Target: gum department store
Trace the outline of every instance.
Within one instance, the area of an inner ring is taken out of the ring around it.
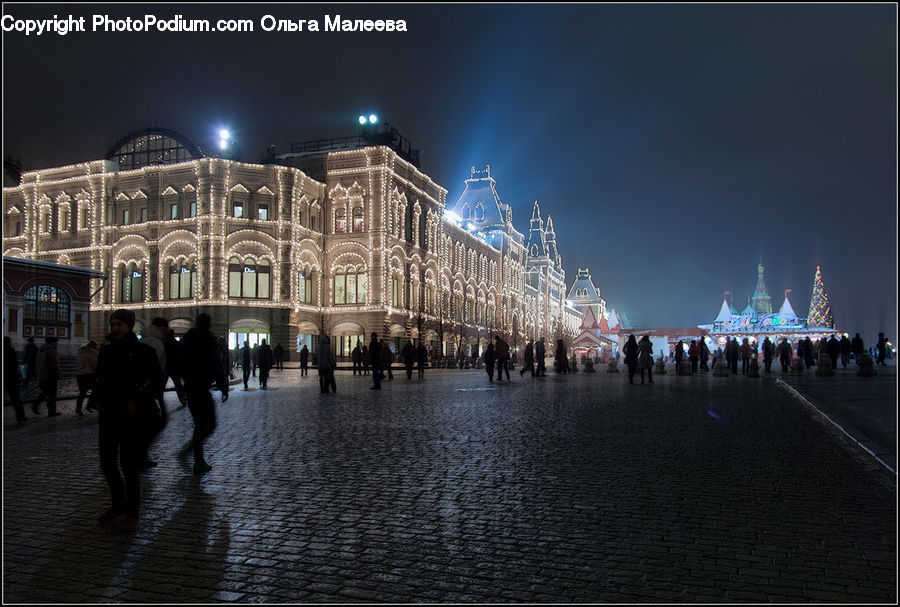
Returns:
[[[527,236],[514,229],[511,207],[501,201],[489,168],[473,171],[459,200],[447,207],[446,190],[418,169],[418,152],[387,123],[361,130],[358,137],[292,144],[290,154],[270,155],[257,165],[207,155],[177,131],[153,127],[132,132],[111,146],[104,159],[22,173],[18,186],[3,188],[4,256],[93,269],[88,327],[76,329],[64,283],[36,284],[16,296],[4,285],[6,309],[22,306],[9,330],[17,348],[30,336],[61,335],[61,355],[72,354],[88,337],[101,341],[110,311],[121,307],[135,310],[138,330],[156,316],[165,316],[177,334],[185,333],[199,311],[211,313],[215,335],[229,335],[229,347],[263,339],[296,352],[304,343],[314,352],[318,334],[331,335],[336,355],[343,357],[374,332],[398,345],[421,337],[437,357],[481,352],[493,333],[522,348],[528,339],[565,337],[570,345],[587,305],[602,316],[606,303],[597,295],[588,302],[574,290],[567,302],[565,277],[550,216],[544,220],[535,201]]]

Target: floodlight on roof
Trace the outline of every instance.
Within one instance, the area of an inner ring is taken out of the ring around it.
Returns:
[[[360,115],[358,119],[360,125],[364,125],[367,123],[367,119],[364,115]]]

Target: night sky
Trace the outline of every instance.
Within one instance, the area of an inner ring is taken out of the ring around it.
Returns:
[[[862,334],[868,347],[882,330],[896,339],[897,299],[897,9],[893,3],[866,5],[223,5],[4,5],[4,12],[18,19],[73,15],[87,17],[88,32],[67,35],[3,33],[3,152],[20,159],[25,168],[40,168],[101,158],[116,138],[149,122],[174,126],[211,152],[217,127],[229,126],[239,139],[242,161],[258,162],[269,143],[286,153],[291,142],[356,134],[357,115],[375,111],[422,150],[422,170],[447,189],[450,204],[460,196],[472,165],[490,164],[501,198],[513,207],[516,227],[526,234],[533,200],[552,215],[570,287],[578,267],[587,267],[610,307],[623,310],[641,327],[695,326],[715,319],[725,290],[734,292],[734,305],[742,310],[756,285],[758,262],[765,264],[767,285],[776,310],[788,288],[797,314],[806,317],[816,266],[821,265],[837,328]],[[89,26],[93,13],[120,17],[150,13],[160,18],[253,19],[255,33],[94,33]],[[262,32],[259,19],[266,14],[288,19],[362,18],[405,19],[409,32]]]

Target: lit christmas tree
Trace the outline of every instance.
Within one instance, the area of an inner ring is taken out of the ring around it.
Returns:
[[[807,320],[807,326],[812,327],[823,327],[833,329],[834,325],[833,319],[827,294],[824,289],[820,267],[817,266]]]

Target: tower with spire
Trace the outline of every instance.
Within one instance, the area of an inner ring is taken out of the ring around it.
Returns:
[[[772,300],[767,290],[764,278],[764,266],[760,263],[757,268],[758,272],[758,280],[755,292],[750,299],[750,304],[755,313],[759,317],[772,314]]]

